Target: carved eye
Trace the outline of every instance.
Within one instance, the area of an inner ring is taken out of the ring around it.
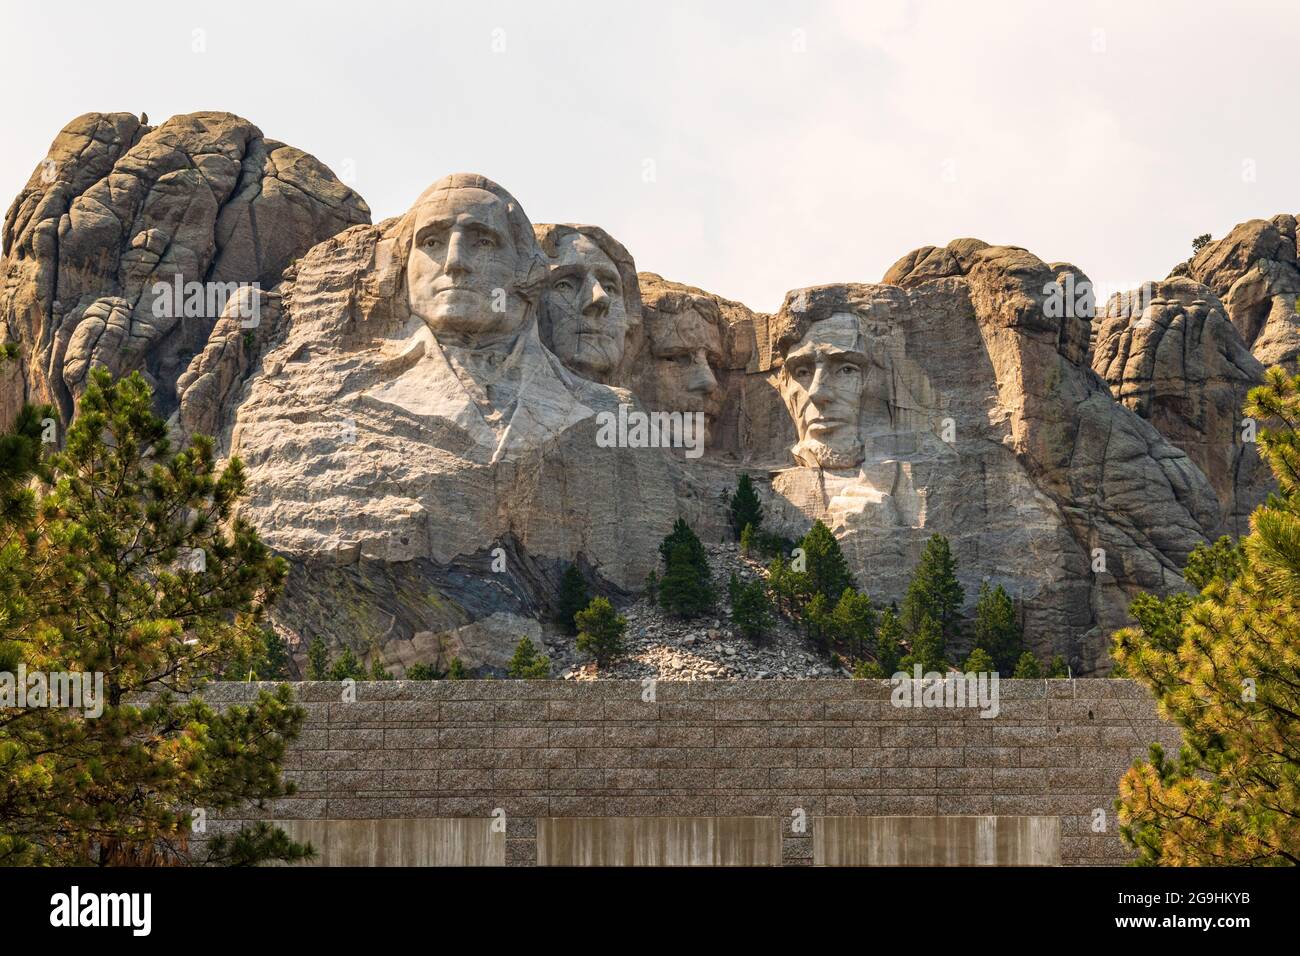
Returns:
[[[553,288],[558,291],[568,294],[572,294],[576,289],[576,284],[572,279],[561,279],[555,282]]]
[[[474,245],[479,248],[495,248],[497,244],[493,238],[485,234],[480,234],[475,240]]]
[[[442,245],[443,241],[441,236],[436,233],[431,233],[422,240],[422,245],[427,248],[434,248]]]
[[[856,366],[849,364],[839,366],[838,373],[841,377],[857,376],[858,370]]]

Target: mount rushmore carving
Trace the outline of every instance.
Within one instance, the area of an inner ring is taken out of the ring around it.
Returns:
[[[250,494],[241,511],[293,567],[277,623],[297,637],[323,635],[401,668],[453,646],[470,666],[500,668],[520,635],[540,635],[562,571],[575,562],[596,588],[620,601],[638,593],[659,559],[658,542],[683,517],[707,540],[724,540],[726,499],[742,471],[757,479],[772,531],[798,538],[818,518],[836,533],[861,587],[881,603],[899,599],[926,538],[937,532],[949,537],[971,602],[982,580],[1003,584],[1023,608],[1027,644],[1042,657],[1063,653],[1077,673],[1105,672],[1107,639],[1136,593],[1184,588],[1179,571],[1190,549],[1222,533],[1240,534],[1269,483],[1240,425],[1242,398],[1271,362],[1294,365],[1300,346],[1295,218],[1247,222],[1137,297],[1102,305],[1097,316],[1055,306],[1088,278],[1073,265],[1044,263],[1026,250],[965,239],[908,253],[877,282],[794,289],[772,315],[642,271],[622,243],[594,225],[534,225],[503,187],[472,173],[440,178],[401,216],[371,225],[366,204],[319,163],[229,114],[199,113],[150,128],[126,114],[87,114],[65,127],[5,217],[0,329],[21,351],[0,385],[0,406],[9,417],[23,401],[52,401],[69,418],[90,364],[146,373],[176,430],[208,432],[248,466]],[[219,314],[158,317],[154,286],[177,277],[246,283]],[[650,442],[634,430],[644,422],[675,439]],[[600,428],[621,421],[616,442]]]

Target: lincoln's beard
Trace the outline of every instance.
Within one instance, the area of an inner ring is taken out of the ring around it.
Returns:
[[[813,438],[805,438],[791,447],[791,452],[796,461],[805,466],[831,470],[854,468],[864,460],[863,443],[858,439],[836,446],[832,446]]]

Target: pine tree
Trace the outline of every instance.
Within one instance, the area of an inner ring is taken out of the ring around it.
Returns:
[[[742,473],[738,482],[738,486],[730,501],[731,523],[736,534],[740,536],[746,527],[750,527],[756,532],[762,524],[763,509],[748,473]]]
[[[1300,864],[1300,651],[1296,639],[1300,621],[1300,380],[1272,367],[1264,384],[1249,393],[1245,413],[1263,424],[1257,440],[1278,484],[1278,492],[1252,514],[1250,532],[1235,549],[1221,541],[1189,558],[1185,578],[1201,592],[1175,607],[1150,598],[1142,612],[1158,629],[1152,634],[1144,620],[1114,635],[1113,652],[1125,671],[1155,694],[1162,714],[1179,724],[1185,745],[1172,759],[1156,744],[1149,761],[1136,763],[1120,782],[1119,831],[1145,864],[1234,866]]]
[[[263,628],[263,642],[262,665],[256,674],[256,679],[268,681],[288,680],[290,676],[290,667],[291,659],[285,639],[273,627],[267,626]]]
[[[377,654],[371,660],[369,679],[373,681],[382,681],[394,679],[392,674],[384,667],[383,661],[381,656]]]
[[[946,538],[936,533],[928,541],[916,568],[903,603],[902,616],[905,628],[915,637],[923,619],[928,617],[940,626],[942,639],[945,644],[957,636],[957,628],[964,599],[964,592],[956,577],[956,563]]]
[[[863,659],[856,661],[853,670],[853,679],[880,679],[885,677],[886,673],[883,667],[876,661]]]
[[[948,666],[945,659],[946,647],[940,623],[927,615],[921,618],[911,635],[909,652],[899,663],[899,668],[910,673],[916,664],[920,664],[923,673],[934,672],[946,673]]]
[[[825,595],[818,591],[805,605],[801,616],[804,627],[805,637],[823,650],[827,648],[834,633],[834,624],[831,614],[832,608]]]
[[[205,857],[189,842],[193,807],[219,811],[293,792],[280,778],[286,743],[298,735],[305,715],[286,685],[260,693],[253,703],[217,712],[196,695],[179,702],[170,691],[187,692],[256,655],[264,644],[264,612],[281,588],[287,568],[231,510],[244,489],[243,465],[235,458],[218,471],[211,440],[198,435],[174,453],[163,421],[152,413],[152,394],[139,373],[115,382],[103,368],[94,368],[63,450],[40,462],[30,413],[19,414],[15,429],[0,445],[0,647],[31,670],[99,674],[103,682],[103,714],[91,720],[80,710],[27,708],[0,715],[0,864],[99,865],[297,860],[312,852],[266,823],[208,842]]]
[[[658,604],[658,599],[659,579],[656,571],[652,569],[647,575],[646,584],[646,596],[650,603],[654,604]]]
[[[805,571],[809,584],[809,597],[820,594],[824,596],[829,605],[838,601],[844,590],[855,588],[855,583],[838,541],[827,526],[818,519],[800,543],[806,563]]]
[[[452,658],[447,674],[446,679],[451,680],[465,680],[469,678],[468,670],[460,658],[458,656]]]
[[[562,578],[556,620],[557,625],[570,635],[578,633],[574,617],[591,602],[586,582],[576,564],[570,564]]]
[[[423,681],[443,679],[445,675],[430,664],[422,662],[418,662],[406,668],[405,675],[405,679]]]
[[[743,635],[752,640],[759,641],[772,625],[770,602],[765,589],[761,581],[741,582],[733,572],[729,590],[732,609],[732,622]]]
[[[1064,656],[1060,654],[1055,654],[1051,660],[1047,672],[1047,677],[1053,679],[1062,679],[1070,676],[1068,664]]]
[[[550,662],[545,656],[538,653],[536,648],[528,637],[523,637],[519,642],[509,663],[507,673],[510,678],[519,679],[543,679],[549,677],[550,671]]]
[[[996,670],[994,661],[990,654],[981,647],[977,647],[972,650],[963,667],[964,673],[991,673]]]
[[[874,645],[877,622],[877,615],[874,605],[868,597],[850,588],[846,588],[842,593],[832,613],[832,622],[837,637],[847,641],[854,658],[862,658],[867,649]]]
[[[1017,662],[1012,676],[1016,679],[1039,679],[1043,677],[1041,664],[1032,651],[1024,650]]]
[[[596,659],[598,665],[603,667],[623,653],[623,638],[627,623],[626,618],[618,614],[606,597],[596,597],[576,618],[579,629],[577,647],[580,652],[589,654]]]
[[[994,669],[1003,674],[1012,673],[1021,653],[1023,641],[1022,630],[1013,601],[1001,585],[991,589],[985,581],[981,585],[975,611],[975,645],[987,651],[994,661]]]
[[[747,523],[741,532],[739,545],[742,555],[749,556],[753,553],[755,546],[755,539],[756,533],[752,523]]]
[[[308,679],[314,681],[322,681],[329,680],[329,670],[328,651],[323,637],[317,636],[310,641],[308,648]]]
[[[885,674],[890,675],[897,672],[899,665],[904,632],[896,611],[893,607],[885,609],[882,613],[876,630],[874,654]]]
[[[711,574],[705,550],[695,533],[684,520],[678,519],[669,535],[661,542],[659,550],[665,566],[665,573],[659,584],[660,603],[669,612],[681,617],[689,618],[699,616],[713,607],[714,597]]]
[[[329,679],[334,681],[351,680],[357,681],[366,679],[366,674],[358,658],[349,646],[344,645],[342,654],[332,662],[329,672]]]

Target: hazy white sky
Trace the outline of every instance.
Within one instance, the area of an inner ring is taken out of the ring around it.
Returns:
[[[735,3],[497,2],[66,2],[5,4],[0,19],[7,97],[0,194],[14,196],[63,124],[86,110],[147,112],[155,125],[175,113],[211,108],[239,113],[273,137],[312,152],[357,188],[379,219],[404,211],[425,186],[449,171],[480,171],[512,190],[534,220],[599,223],[629,246],[640,267],[773,311],[788,288],[835,281],[877,281],[892,262],[914,247],[968,235],[1027,247],[1045,260],[1071,260],[1104,286],[1163,277],[1202,231],[1218,236],[1240,220],[1300,210],[1300,126],[1289,111],[1298,83],[1300,8],[1293,0],[1246,2],[1031,2]]]

